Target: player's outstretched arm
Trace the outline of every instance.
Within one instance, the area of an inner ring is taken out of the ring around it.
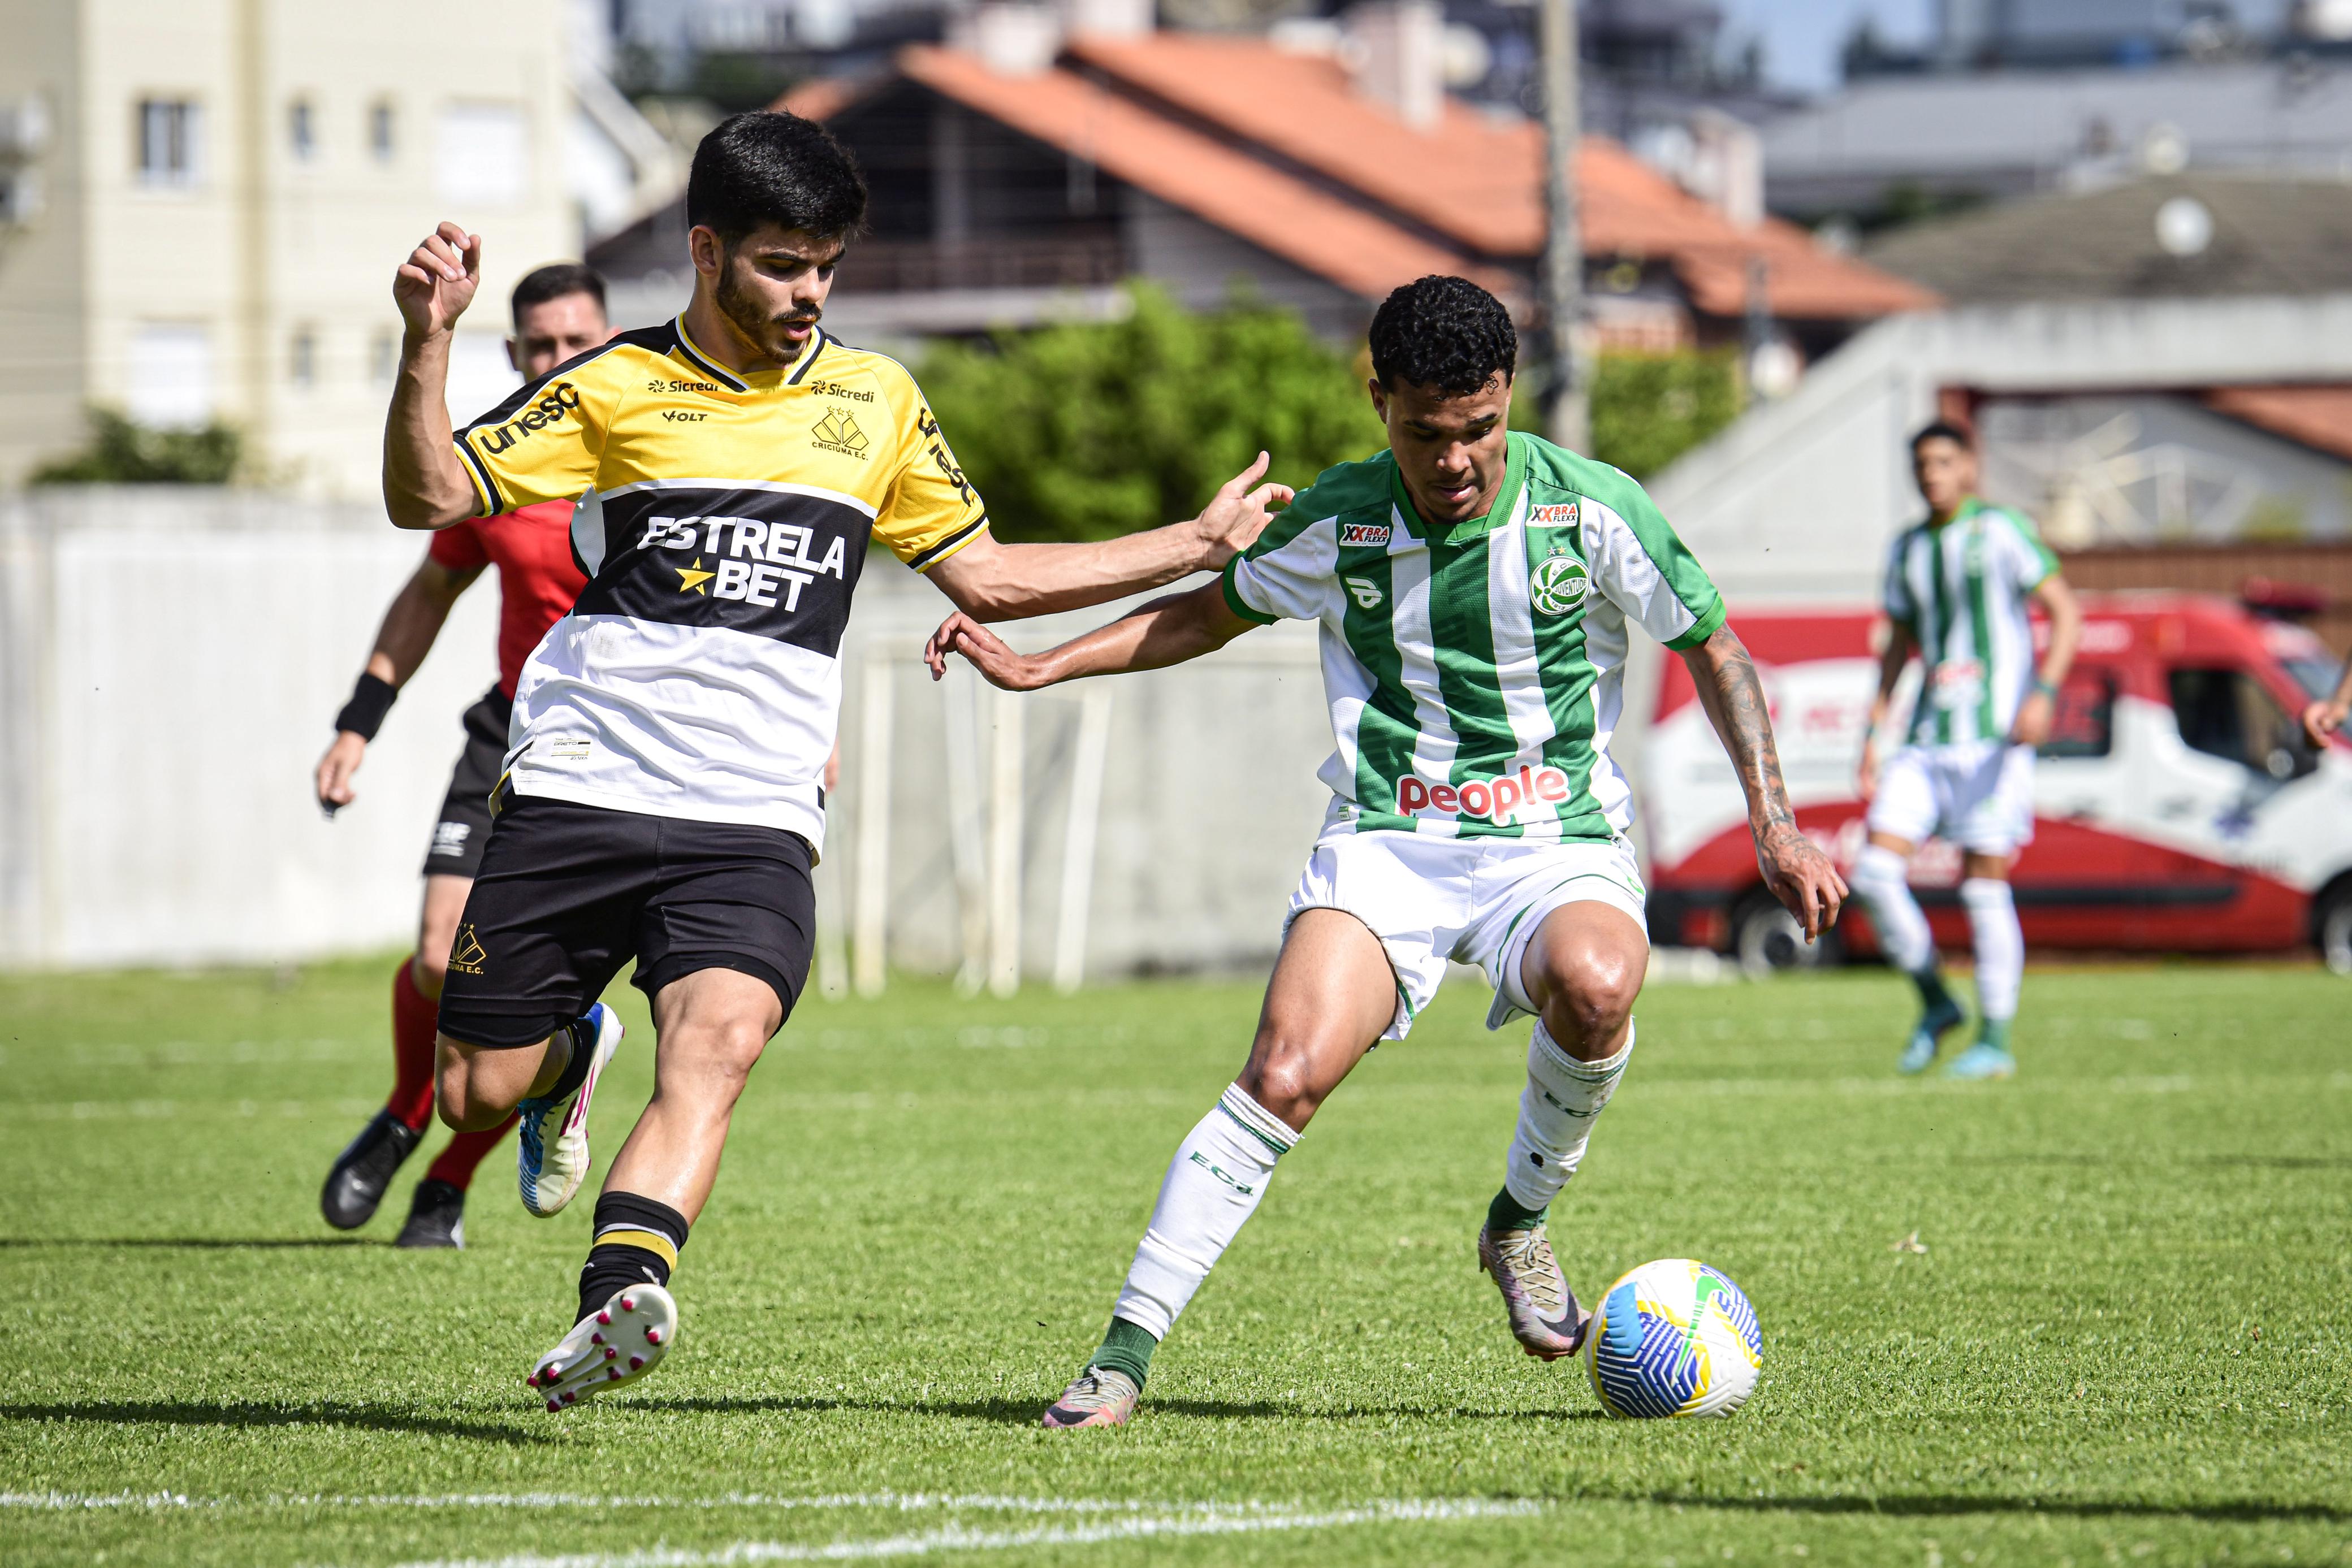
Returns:
[[[417,246],[396,274],[393,291],[405,328],[384,437],[383,494],[390,520],[402,528],[438,529],[474,516],[479,508],[476,492],[454,448],[446,404],[446,386],[453,327],[471,301],[479,283],[481,241],[446,220]]]
[[[1290,486],[1259,482],[1271,462],[1263,451],[1250,466],[1223,486],[1198,517],[1096,544],[1003,544],[985,532],[927,573],[974,622],[1012,620],[1088,607],[1166,584],[1198,571],[1221,570],[1230,558],[1255,542],[1275,512],[1294,498]]]
[[[1031,690],[1086,676],[1165,668],[1217,650],[1256,624],[1235,615],[1224,601],[1221,584],[1213,583],[1150,602],[1119,620],[1034,656],[1017,653],[967,613],[951,614],[928,641],[924,655],[935,680],[943,677],[950,654],[961,654],[992,684],[1007,690]]]
[[[332,743],[319,763],[313,778],[319,804],[330,814],[356,799],[352,782],[383,711],[425,660],[457,599],[480,576],[480,568],[455,570],[428,557],[397,593],[386,612],[352,704],[347,705]],[[372,710],[373,719],[351,716],[362,708]]]
[[[1755,666],[1737,635],[1727,626],[1717,629],[1706,643],[1681,653],[1706,711],[1732,759],[1745,792],[1759,867],[1769,888],[1801,923],[1809,942],[1835,924],[1848,890],[1826,855],[1797,827],[1785,789],[1765,695]]]

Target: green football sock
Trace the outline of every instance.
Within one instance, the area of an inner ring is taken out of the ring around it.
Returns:
[[[1946,986],[1939,969],[1931,964],[1930,967],[1909,976],[1918,991],[1924,1009],[1931,1012],[1940,1009],[1958,1009],[1958,1005]]]
[[[1115,1316],[1110,1322],[1103,1343],[1089,1361],[1092,1367],[1122,1372],[1141,1387],[1146,1381],[1150,1361],[1160,1342],[1142,1327]]]
[[[1507,1187],[1498,1191],[1490,1203],[1486,1226],[1490,1232],[1529,1229],[1543,1223],[1549,1209],[1528,1210],[1514,1199]]]
[[[2010,1050],[2011,1019],[1984,1019],[1981,1024],[1979,1042],[2007,1053]]]

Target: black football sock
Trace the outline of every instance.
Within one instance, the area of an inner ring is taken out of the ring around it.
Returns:
[[[565,1025],[558,1033],[570,1053],[556,1080],[541,1098],[558,1102],[575,1092],[584,1081],[594,1058],[594,1034],[584,1016]]]
[[[1516,1200],[1507,1187],[1500,1190],[1490,1202],[1486,1227],[1491,1232],[1530,1229],[1544,1222],[1549,1208],[1529,1210]]]
[[[597,1200],[593,1218],[594,1239],[579,1279],[579,1308],[574,1323],[600,1311],[614,1293],[635,1284],[667,1285],[688,1235],[688,1222],[672,1207],[655,1200],[626,1192],[606,1192]]]

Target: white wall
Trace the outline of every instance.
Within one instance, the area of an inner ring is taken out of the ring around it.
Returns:
[[[278,961],[396,946],[412,936],[426,836],[460,745],[457,716],[493,679],[494,576],[470,591],[370,749],[356,803],[329,823],[313,805],[309,779],[389,601],[425,548],[365,507],[332,507],[230,490],[39,491],[0,502],[0,967]],[[1187,669],[1110,683],[1115,703],[1086,954],[1090,974],[1261,963],[1276,946],[1285,903],[1327,800],[1312,774],[1330,747],[1311,631],[1277,626]],[[924,637],[949,607],[939,592],[883,554],[868,563],[848,647],[847,755],[820,882],[828,923],[844,920],[857,877],[862,663],[885,657],[895,669],[887,954],[895,967],[950,971],[964,955],[951,842],[946,703],[980,697],[976,682],[937,688],[916,663]],[[1068,695],[1026,696],[1021,914],[1026,969],[1040,977],[1051,968],[1078,704]],[[1109,609],[1014,629],[1024,644],[1053,640],[1116,613]],[[976,796],[984,807],[988,710],[979,711]]]
[[[422,537],[399,533],[369,508],[312,506],[237,491],[34,491],[0,507],[0,963],[16,966],[278,960],[395,945],[413,935],[425,839],[461,742],[457,716],[493,680],[494,576],[459,603],[435,653],[388,718],[357,781],[361,799],[330,824],[313,804],[309,777],[370,647],[384,605],[424,552]]]
[[[1730,599],[1865,602],[1875,597],[1887,539],[1919,512],[1905,444],[1907,435],[1934,414],[1937,392],[1948,385],[2015,395],[2342,379],[2352,338],[2352,296],[1984,307],[1889,319],[1867,329],[1819,364],[1789,399],[1759,407],[1655,476],[1649,489]]]

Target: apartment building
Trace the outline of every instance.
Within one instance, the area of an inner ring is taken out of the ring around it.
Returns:
[[[503,294],[531,266],[580,254],[579,219],[564,175],[570,119],[565,0],[504,0],[495,7],[434,0],[317,6],[290,0],[0,0],[0,486],[17,485],[38,462],[80,444],[87,404],[111,405],[152,426],[236,423],[272,481],[317,497],[365,497],[375,493],[382,419],[399,336],[389,281],[401,255],[443,216],[485,235],[484,299],[457,342],[451,403],[471,413],[512,382],[502,347]]]

